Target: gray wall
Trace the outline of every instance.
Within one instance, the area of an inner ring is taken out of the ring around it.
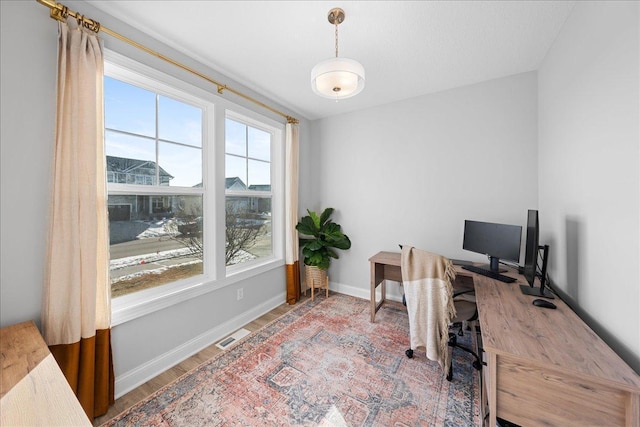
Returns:
[[[55,116],[55,91],[57,44],[57,22],[49,18],[49,9],[33,1],[0,1],[1,35],[1,183],[0,327],[33,319],[39,324],[43,283],[47,217]],[[191,353],[234,330],[285,301],[284,267],[259,275],[114,327],[113,332],[114,361],[116,374],[116,393],[119,394],[157,374]],[[297,114],[263,98],[231,80],[144,35],[82,2],[65,2],[70,8],[98,20],[104,25],[198,70],[293,116]],[[211,85],[116,40],[104,35],[105,47],[214,92]],[[307,164],[304,146],[309,139],[309,126],[301,119],[301,165]],[[243,101],[232,101],[282,122],[281,118]],[[301,174],[301,189],[311,181],[304,169]],[[236,290],[239,286],[244,288],[244,300],[236,302]]]
[[[640,372],[640,287],[639,282],[640,250],[640,135],[639,2],[578,2],[539,71],[539,162],[540,212],[544,241],[551,245],[551,276],[554,282],[567,296],[577,311],[636,371]]]
[[[382,250],[399,251],[398,244],[410,244],[454,258],[485,261],[487,257],[462,250],[464,219],[524,225],[528,209],[537,209],[537,77],[535,71],[402,101],[388,105],[312,122],[313,145],[318,152],[313,157],[319,159],[322,179],[318,181],[318,196],[313,208],[332,206],[336,209],[335,218],[352,241],[352,248],[331,264],[330,284],[336,289],[369,298],[369,257]],[[391,293],[399,297],[397,286],[391,286]]]
[[[57,48],[57,26],[48,16],[48,10],[34,1],[24,2],[0,2],[1,32],[0,38],[2,59],[0,63],[1,110],[0,143],[1,202],[0,291],[0,326],[33,319],[39,322],[44,268],[46,233],[46,219],[48,212],[55,114],[55,85]],[[31,22],[29,31],[23,31],[25,22]]]

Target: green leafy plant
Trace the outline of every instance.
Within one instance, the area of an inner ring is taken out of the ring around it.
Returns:
[[[307,210],[308,215],[301,218],[296,227],[297,231],[301,234],[300,243],[302,250],[304,265],[315,266],[321,269],[328,269],[332,258],[336,259],[340,256],[332,249],[338,249],[345,250],[351,248],[351,242],[348,236],[341,231],[341,226],[333,222],[330,218],[334,210],[333,208],[326,208],[319,216],[315,211]]]

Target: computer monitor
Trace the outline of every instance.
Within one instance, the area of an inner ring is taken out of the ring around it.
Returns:
[[[524,276],[530,286],[520,285],[521,290],[524,294],[552,299],[554,299],[553,295],[546,289],[547,282],[546,274],[549,251],[549,245],[539,246],[539,216],[537,210],[528,210],[527,223],[527,229],[525,247],[524,272]],[[542,271],[538,274],[538,262],[540,251],[542,249],[543,258]],[[537,276],[540,281],[540,288],[535,288],[535,279]]]
[[[520,256],[520,247],[522,230],[521,226],[466,220],[465,220],[463,244],[463,249],[487,255],[490,261],[487,269],[497,274],[500,270],[499,265],[500,259],[511,261],[518,263]]]

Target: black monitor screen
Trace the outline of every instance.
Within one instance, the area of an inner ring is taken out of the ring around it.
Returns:
[[[463,249],[478,253],[485,254],[491,258],[490,266],[492,271],[497,271],[499,259],[519,262],[522,227],[520,226],[465,220],[464,236],[463,243]]]
[[[546,273],[549,254],[549,245],[539,246],[539,219],[537,210],[528,210],[527,219],[527,229],[525,247],[524,272],[524,276],[530,286],[521,285],[521,289],[524,294],[543,297],[553,299],[553,295],[545,288],[548,286]],[[539,271],[538,266],[539,253],[542,249],[542,271]],[[534,284],[537,276],[540,281],[540,288],[534,288]]]
[[[538,210],[528,210],[527,223],[527,228],[525,248],[524,271],[524,275],[530,286],[534,286],[534,281],[537,274],[537,264],[539,248],[539,227]]]

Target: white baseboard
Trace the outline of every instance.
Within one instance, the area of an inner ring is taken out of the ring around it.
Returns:
[[[237,330],[266,313],[279,306],[287,300],[284,292],[259,305],[200,335],[136,368],[117,376],[115,380],[115,398],[118,398],[167,370],[203,349],[215,343],[229,334]]]
[[[335,282],[330,281],[329,288],[333,291],[363,299],[370,300],[370,288],[365,289],[360,287],[356,287]],[[401,302],[403,293],[402,286],[397,282],[388,281],[386,287],[386,299],[392,301]]]

